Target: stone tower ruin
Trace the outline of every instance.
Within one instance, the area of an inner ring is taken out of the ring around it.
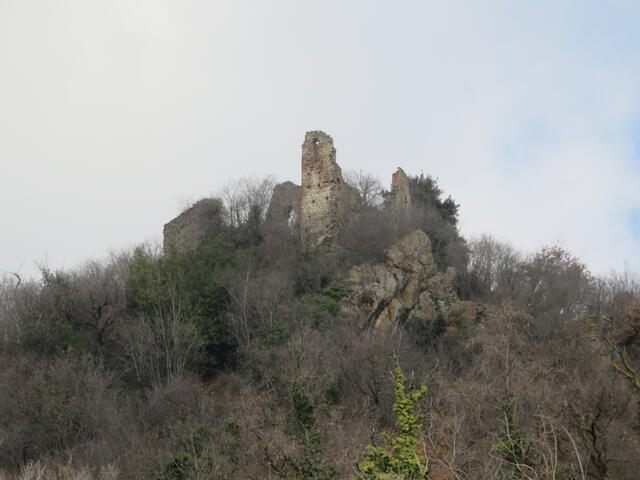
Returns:
[[[399,210],[407,211],[411,209],[412,201],[410,187],[410,182],[408,177],[402,168],[398,167],[398,168],[392,177],[391,190],[391,206]]]
[[[348,214],[357,208],[358,198],[358,192],[352,187],[344,183],[340,166],[336,162],[336,150],[333,145],[332,137],[321,131],[311,131],[306,133],[304,142],[302,146],[302,173],[300,197],[300,227],[302,243],[307,248],[330,247],[334,245],[338,234]]]
[[[277,185],[274,189],[265,219],[265,234],[287,229],[299,235],[304,249],[309,250],[320,248],[326,251],[339,246],[339,235],[345,223],[351,216],[356,215],[362,203],[358,190],[344,182],[340,166],[336,162],[336,152],[332,137],[321,131],[307,131],[302,145],[301,172],[301,186],[288,181]],[[208,199],[199,202],[165,225],[164,230],[164,250],[188,251],[198,247],[212,234],[221,230],[224,224],[224,206],[220,200]],[[390,205],[400,210],[408,210],[412,207],[409,179],[400,167],[392,178]]]

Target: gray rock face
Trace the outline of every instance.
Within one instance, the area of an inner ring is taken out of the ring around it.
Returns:
[[[208,237],[221,229],[223,224],[222,216],[224,209],[221,201],[217,199],[202,199],[176,217],[165,225],[163,229],[163,249],[166,254],[173,249],[179,252],[183,252],[194,249],[203,243]]]
[[[343,299],[341,303],[342,311],[362,319],[364,327],[388,328],[397,326],[406,320],[411,314],[429,317],[444,309],[453,297],[451,286],[454,274],[452,269],[442,272],[436,272],[429,237],[421,230],[416,230],[404,236],[387,250],[384,263],[359,265],[349,270],[344,280],[349,293]]]
[[[287,181],[277,185],[273,191],[266,217],[266,225],[268,229],[297,228],[299,222],[300,212],[300,195],[301,187],[291,182]]]

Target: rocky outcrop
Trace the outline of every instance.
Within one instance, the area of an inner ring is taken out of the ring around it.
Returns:
[[[266,217],[265,223],[268,230],[279,230],[287,227],[294,229],[298,226],[298,222],[300,215],[300,195],[301,187],[291,182],[287,181],[276,186],[273,191]]]
[[[342,299],[341,308],[344,313],[353,315],[360,319],[364,328],[373,327],[383,328],[394,327],[402,323],[411,315],[417,315],[429,318],[447,308],[456,299],[451,286],[454,274],[452,268],[442,273],[436,270],[429,237],[421,230],[417,230],[408,234],[390,246],[386,253],[384,263],[359,265],[349,270],[344,279],[348,294]]]
[[[412,199],[410,189],[410,183],[408,177],[401,167],[398,168],[392,177],[391,190],[391,207],[401,210],[410,210],[412,203]]]
[[[305,248],[310,249],[321,247],[329,248],[333,246],[340,229],[349,213],[357,208],[359,197],[357,190],[344,183],[340,166],[336,162],[336,150],[333,145],[333,139],[325,133],[320,131],[311,131],[306,133],[304,142],[302,146],[302,176],[300,198],[300,220],[301,238]]]
[[[223,214],[224,208],[221,201],[217,199],[202,199],[176,217],[165,225],[164,224],[163,233],[164,240],[163,245],[164,252],[167,253],[172,250],[183,252],[197,248],[200,245],[209,237],[221,229],[223,224]]]

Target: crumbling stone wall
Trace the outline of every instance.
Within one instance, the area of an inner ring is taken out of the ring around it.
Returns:
[[[392,175],[391,192],[391,207],[401,210],[410,210],[412,205],[412,201],[410,189],[410,183],[408,177],[402,168],[398,167],[397,171]]]
[[[336,162],[336,150],[333,145],[333,138],[321,131],[311,131],[306,133],[304,142],[302,146],[302,177],[300,197],[300,219],[301,237],[303,244],[306,248],[328,247],[334,246],[336,237],[348,214],[357,208],[358,200],[358,192],[352,187],[344,183],[340,166]]]
[[[214,234],[222,228],[223,224],[223,220],[222,216],[224,209],[222,202],[218,199],[202,199],[176,217],[165,225],[163,229],[163,249],[166,254],[173,249],[179,252],[183,252],[197,248],[200,245],[210,236]]]
[[[273,191],[266,217],[265,223],[268,231],[275,230],[280,230],[286,228],[296,229],[298,227],[300,214],[300,197],[301,187],[289,181],[276,185]]]

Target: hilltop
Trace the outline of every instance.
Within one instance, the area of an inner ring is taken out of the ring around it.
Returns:
[[[596,278],[573,254],[553,244],[527,255],[491,237],[464,239],[458,229],[458,203],[443,193],[434,177],[394,170],[388,188],[367,173],[344,174],[331,136],[312,130],[303,137],[300,178],[275,185],[270,179],[243,179],[229,184],[219,197],[200,199],[164,226],[164,244],[160,250],[146,245],[68,271],[43,269],[41,282],[7,277],[0,286],[0,424],[0,478],[38,478],[293,479],[635,479],[640,445],[640,290],[635,280],[622,274]]]

